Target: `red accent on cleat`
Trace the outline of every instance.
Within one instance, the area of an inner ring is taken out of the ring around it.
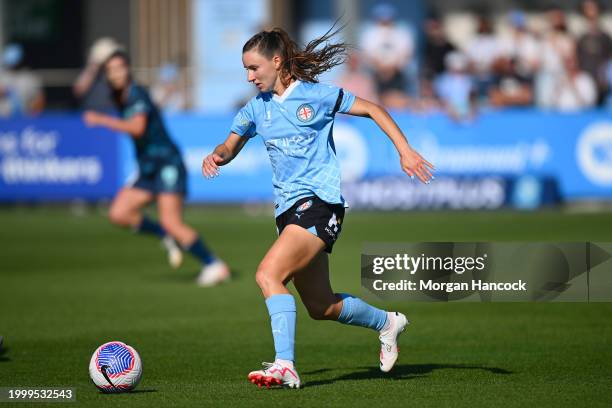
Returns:
[[[247,377],[247,378],[251,383],[256,384],[261,389],[264,385],[268,389],[274,386],[283,386],[283,382],[282,379],[277,378],[273,376],[262,375],[258,373],[259,374],[253,374]],[[290,369],[285,369],[282,371],[286,372],[285,370],[292,372]],[[289,387],[294,388],[294,385],[288,385]]]

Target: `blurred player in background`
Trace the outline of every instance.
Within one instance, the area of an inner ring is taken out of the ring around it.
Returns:
[[[309,43],[304,50],[300,50],[284,31],[278,28],[271,31],[263,31],[255,35],[244,45],[242,57],[248,80],[256,86],[260,93],[249,101],[235,117],[229,137],[203,160],[203,174],[209,178],[218,175],[219,167],[230,162],[253,136],[260,134],[268,150],[273,169],[273,182],[275,193],[275,215],[279,236],[261,262],[256,273],[256,280],[263,293],[270,317],[276,355],[275,363],[263,363],[263,369],[251,372],[247,379],[260,386],[277,384],[294,388],[300,388],[300,379],[294,365],[294,343],[296,323],[296,304],[285,284],[292,280],[310,316],[315,319],[336,321],[346,324],[366,327],[378,331],[381,344],[380,369],[385,372],[391,370],[398,356],[397,338],[408,323],[404,314],[380,310],[351,295],[334,293],[330,285],[328,256],[341,231],[346,204],[340,190],[340,171],[332,135],[335,114],[339,112],[371,118],[392,141],[399,152],[401,168],[412,177],[416,176],[426,184],[432,177],[430,171],[433,167],[411,148],[398,126],[383,108],[337,87],[318,83],[316,76],[344,62],[347,45],[327,43],[337,30]]]
[[[146,90],[133,82],[130,72],[129,59],[125,53],[119,50],[111,54],[104,64],[104,70],[112,91],[113,100],[121,114],[121,119],[94,111],[85,111],[84,120],[88,126],[101,126],[115,131],[129,134],[134,141],[139,170],[138,179],[132,184],[123,188],[113,201],[109,213],[110,221],[117,225],[132,228],[140,233],[157,235],[162,241],[168,251],[170,263],[174,267],[178,267],[182,260],[182,254],[176,243],[202,263],[202,269],[197,281],[200,286],[211,286],[229,278],[230,273],[228,267],[211,253],[195,230],[183,222],[182,217],[183,204],[186,193],[186,171],[179,150],[170,138],[157,108],[152,102]],[[141,212],[142,208],[155,200],[157,204],[160,223],[155,222]]]

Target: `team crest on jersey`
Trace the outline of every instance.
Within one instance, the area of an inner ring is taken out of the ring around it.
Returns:
[[[303,122],[307,122],[309,121],[313,118],[315,111],[314,113],[314,108],[309,104],[303,104],[298,107],[298,108],[296,112],[296,115],[299,120]]]

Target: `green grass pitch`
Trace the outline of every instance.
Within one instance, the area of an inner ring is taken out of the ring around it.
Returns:
[[[112,227],[98,209],[75,217],[67,208],[5,208],[0,208],[0,335],[4,336],[6,349],[0,356],[0,386],[75,386],[78,401],[67,406],[124,406],[131,407],[202,406],[425,407],[526,406],[575,407],[612,406],[612,303],[377,303],[381,307],[404,312],[412,322],[401,340],[401,354],[395,370],[386,376],[378,371],[378,335],[369,330],[310,320],[302,306],[298,306],[296,354],[304,386],[303,390],[259,389],[246,381],[246,373],[273,359],[273,346],[266,309],[254,280],[254,269],[276,235],[271,215],[247,216],[241,209],[189,208],[186,217],[235,271],[235,279],[217,288],[201,289],[192,284],[198,265],[190,259],[177,272],[167,268],[163,251],[155,239],[136,236]],[[333,288],[360,295],[360,252],[363,241],[493,241],[497,240],[612,241],[612,214],[584,215],[548,211],[535,213],[348,213],[341,238],[331,259]],[[88,380],[88,360],[98,344],[117,339],[136,347],[143,360],[144,374],[136,393],[121,395],[101,395]]]

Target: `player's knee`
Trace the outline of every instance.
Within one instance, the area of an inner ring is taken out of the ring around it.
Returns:
[[[268,288],[269,284],[269,277],[264,264],[262,262],[258,267],[258,268],[255,275],[255,279],[258,286],[264,291]]]
[[[315,320],[334,320],[333,309],[333,305],[317,304],[307,304],[307,310],[310,317]]]
[[[108,215],[109,219],[113,224],[124,227],[130,226],[130,219],[129,215],[126,211],[116,207],[111,207]]]
[[[258,267],[255,276],[256,281],[258,285],[265,294],[269,288],[274,285],[283,282],[278,282],[278,279],[275,278],[274,267],[266,262],[261,262]]]

